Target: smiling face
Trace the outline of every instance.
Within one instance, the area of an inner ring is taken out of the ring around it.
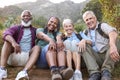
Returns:
[[[72,21],[69,19],[65,19],[63,22],[63,27],[64,31],[68,34],[66,35],[72,35],[72,34],[74,31],[74,27]]]
[[[58,24],[59,23],[57,18],[55,17],[51,17],[48,22],[47,26],[48,28],[48,32],[52,32],[56,30],[57,30]]]
[[[21,18],[25,23],[29,22],[32,18],[32,16],[30,12],[26,10],[27,11],[23,11],[22,15],[21,13]]]
[[[27,10],[26,10],[22,12],[21,17],[21,21],[22,25],[26,26],[24,27],[29,27],[31,24],[32,17],[31,13]]]
[[[85,22],[89,29],[95,29],[97,22],[96,16],[90,13],[87,13],[83,18],[84,22]]]

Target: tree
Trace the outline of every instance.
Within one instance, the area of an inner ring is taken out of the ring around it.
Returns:
[[[102,20],[102,14],[103,16],[101,8],[102,6],[99,1],[100,0],[91,0],[90,2],[85,5],[87,6],[83,9],[82,13],[83,13],[88,10],[92,10],[95,14],[99,22],[100,21]]]
[[[120,29],[120,0],[99,0],[100,4],[101,2],[102,7],[103,17],[103,21],[107,21],[109,23],[113,26],[117,28],[119,31]]]
[[[84,22],[80,20],[74,24],[74,27],[77,32],[83,31],[86,27]]]

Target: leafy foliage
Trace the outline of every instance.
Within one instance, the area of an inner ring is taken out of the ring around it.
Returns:
[[[34,18],[33,21],[33,25],[37,27],[44,27],[47,21],[47,19],[42,16],[41,16],[37,18]]]
[[[103,21],[107,21],[109,23],[113,26],[120,30],[120,0],[99,0],[100,4],[101,2],[102,7],[103,17]]]
[[[9,16],[11,17],[7,17],[9,18],[5,20],[4,25],[6,28],[7,28],[13,25],[18,24],[18,19],[15,17]]]
[[[4,24],[5,28],[7,28],[13,25],[19,24],[21,23],[19,23],[21,19],[18,17],[14,17],[10,16],[5,20]],[[47,21],[47,19],[41,16],[37,18],[33,18],[32,24],[36,27],[44,27]]]
[[[83,9],[82,13],[83,13],[88,10],[92,10],[95,14],[99,22],[100,21],[102,20],[102,14],[103,16],[101,8],[102,6],[99,1],[100,0],[91,0],[90,2],[85,5],[87,6]]]
[[[75,23],[74,27],[77,32],[83,31],[86,27],[85,26],[84,22],[77,22],[79,23]]]
[[[120,31],[120,0],[92,0],[88,3],[87,4],[85,8],[84,8],[82,12],[85,12],[87,10],[92,10],[96,15],[98,19],[98,21],[102,21],[106,22],[115,27]]]
[[[4,25],[3,27],[2,23],[0,23],[0,30],[4,29]]]

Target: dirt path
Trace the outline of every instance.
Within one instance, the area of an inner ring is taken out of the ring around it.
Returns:
[[[29,74],[30,80],[51,80],[50,70],[48,69],[31,69],[33,70],[29,71]],[[22,71],[22,67],[9,67],[7,68],[8,70],[8,78],[6,79],[3,80],[14,80],[17,74],[21,69]],[[88,74],[85,74],[84,76],[83,74],[84,80],[88,80],[84,78],[86,77],[85,76]]]
[[[29,73],[30,80],[51,80],[51,77],[49,69],[32,69]],[[17,74],[21,69],[22,71],[22,67],[9,67],[7,68],[8,70],[8,78],[6,79],[3,80],[14,80]],[[86,70],[87,69],[82,69],[83,75],[83,80],[87,80],[88,76],[88,74]],[[115,78],[112,80],[120,80],[120,78]]]

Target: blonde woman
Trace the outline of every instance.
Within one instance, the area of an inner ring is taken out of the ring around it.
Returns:
[[[73,68],[72,63],[73,65],[72,61],[72,59],[75,65],[75,70],[73,75],[71,79],[69,80],[82,80],[82,74],[80,68],[81,70],[81,54],[80,56],[79,52],[83,52],[84,51],[86,47],[86,43],[91,44],[91,40],[83,33],[82,32],[78,33],[75,32],[74,27],[72,20],[68,19],[64,19],[63,24],[63,28],[65,32],[66,33],[64,42],[65,48],[65,50],[67,54],[66,53],[67,57],[67,66],[71,68]],[[78,37],[78,36],[82,38],[80,40]]]

